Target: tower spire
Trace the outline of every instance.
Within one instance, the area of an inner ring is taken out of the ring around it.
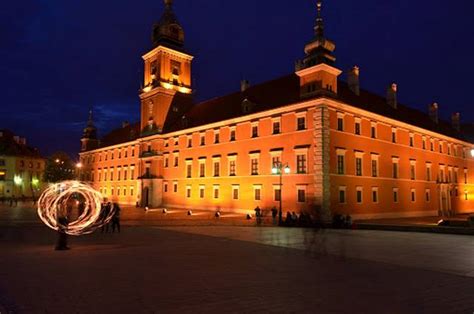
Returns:
[[[91,107],[89,111],[89,116],[87,126],[92,126],[94,125],[93,120],[93,111]]]
[[[324,36],[324,23],[322,15],[322,0],[318,0],[316,5],[317,7],[317,16],[315,28],[315,33],[317,38],[323,38]]]
[[[172,4],[173,4],[173,0],[164,0],[164,3],[167,8],[171,8]]]

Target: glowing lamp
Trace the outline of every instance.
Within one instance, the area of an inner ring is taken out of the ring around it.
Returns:
[[[277,174],[278,173],[278,169],[275,167],[273,167],[272,170],[272,174]]]
[[[285,174],[289,174],[291,171],[290,167],[288,166],[286,166],[284,170]]]
[[[23,181],[24,180],[20,177],[22,176],[15,175],[14,178],[14,183],[17,185],[22,185]]]
[[[55,160],[56,163],[60,163],[60,160],[58,159]]]
[[[76,164],[76,168],[80,169],[81,168],[83,167],[83,164],[79,162],[79,163]]]
[[[472,157],[474,157],[474,149],[470,149],[472,150],[470,152]]]
[[[32,181],[32,185],[34,186],[38,186],[39,184],[39,179],[35,178],[33,178]]]

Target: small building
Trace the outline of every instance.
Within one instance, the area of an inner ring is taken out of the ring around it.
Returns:
[[[43,186],[43,175],[45,167],[45,160],[40,154],[38,149],[27,146],[26,139],[18,136],[8,130],[0,130],[0,198],[24,197],[31,198],[37,198]]]

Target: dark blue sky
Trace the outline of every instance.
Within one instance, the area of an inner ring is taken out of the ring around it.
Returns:
[[[160,18],[163,8],[162,0],[87,0],[75,1],[53,0],[24,0],[3,2],[0,14],[0,83],[2,90],[0,110],[0,128],[9,128],[28,139],[29,143],[40,148],[45,155],[61,149],[74,154],[79,148],[79,141],[90,106],[94,107],[97,125],[102,136],[125,120],[136,121],[139,116],[138,90],[142,79],[142,55],[151,48],[151,26]],[[473,0],[400,0],[394,1],[372,0],[358,1],[350,0],[326,1],[323,10],[327,36],[337,43],[338,68],[345,70],[356,64],[360,66],[362,87],[381,94],[392,80],[399,83],[399,101],[425,111],[432,101],[440,102],[442,114],[447,118],[453,111],[461,111],[463,122],[474,121],[474,41]],[[315,18],[315,0],[239,0],[175,0],[174,10],[185,30],[187,49],[196,56],[193,66],[193,79],[197,100],[203,100],[238,90],[241,78],[249,79],[253,84],[291,73],[296,59],[302,58],[304,44],[312,37]]]

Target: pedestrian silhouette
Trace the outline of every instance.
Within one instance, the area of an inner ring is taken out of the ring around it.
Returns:
[[[113,215],[111,223],[112,233],[116,233],[115,232],[116,227],[119,234],[120,232],[120,212],[121,210],[118,204],[114,202],[113,207]]]

